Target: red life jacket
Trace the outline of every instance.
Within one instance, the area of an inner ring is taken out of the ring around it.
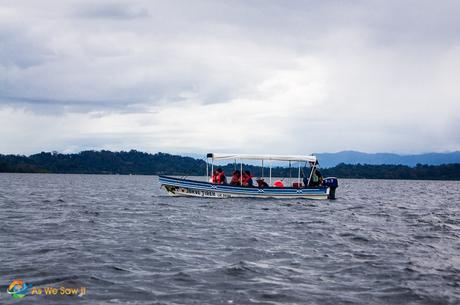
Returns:
[[[242,185],[244,186],[248,186],[249,182],[252,178],[252,176],[250,175],[244,174],[242,180]]]
[[[222,173],[218,173],[217,175],[213,175],[212,180],[213,183],[218,184],[222,184],[224,180],[224,172],[220,172]]]
[[[222,172],[218,174],[217,178],[218,184],[223,184],[224,182],[225,177],[224,172]]]

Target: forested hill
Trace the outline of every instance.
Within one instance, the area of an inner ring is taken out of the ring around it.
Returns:
[[[35,173],[63,173],[86,174],[158,174],[181,175],[203,175],[206,171],[206,162],[202,160],[163,153],[150,154],[133,150],[126,152],[114,152],[102,150],[104,151],[85,151],[75,154],[65,154],[44,152],[28,156],[12,155],[0,155],[0,172]],[[334,167],[320,170],[324,176],[335,176],[341,178],[395,179],[422,179],[445,180],[460,180],[460,164],[426,165],[419,164],[414,167],[402,165],[351,165],[342,163]],[[273,176],[296,177],[298,172],[295,168],[291,171],[287,168],[277,167],[272,170]],[[254,176],[261,176],[261,168],[251,165],[245,165],[245,169],[250,170]],[[223,167],[228,176],[234,168],[234,164],[229,164]],[[269,170],[265,167],[265,177]]]
[[[85,151],[74,154],[65,154],[44,152],[28,156],[8,155],[0,155],[0,172],[18,172],[41,173],[73,173],[96,174],[166,174],[189,175],[202,175],[206,168],[205,162],[197,159],[162,153],[151,154],[132,150],[128,152],[114,152],[104,150],[100,151]]]

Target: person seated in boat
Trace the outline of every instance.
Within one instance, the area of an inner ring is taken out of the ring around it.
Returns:
[[[308,181],[309,179],[305,177],[304,178],[304,182],[305,186],[311,186],[316,187],[322,185],[323,179],[322,175],[318,168],[316,167],[318,164],[318,162],[314,163],[313,165],[312,161],[310,164],[313,166],[316,166],[312,169],[313,173],[311,175],[311,181]]]
[[[233,185],[240,185],[241,183],[241,174],[239,170],[234,170],[236,171],[233,171],[231,180],[230,184]]]
[[[323,179],[321,172],[316,168],[315,167],[312,177],[312,186],[318,186],[322,185]]]
[[[269,187],[268,183],[265,182],[263,178],[259,178],[261,179],[257,179],[256,181],[258,185],[258,188],[262,188]]]
[[[242,181],[242,185],[248,187],[253,187],[253,180],[251,174],[249,170],[247,170],[243,172]]]
[[[219,184],[227,184],[227,183],[224,171],[220,168],[218,168],[218,169],[214,171],[213,177],[212,179],[212,183]]]
[[[217,170],[214,170],[212,173],[212,174],[209,180],[210,183],[216,183],[217,179]]]

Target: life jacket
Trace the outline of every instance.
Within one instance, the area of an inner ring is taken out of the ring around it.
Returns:
[[[317,174],[316,175],[316,171],[315,171],[312,176],[312,182],[317,183],[319,180],[319,178]]]
[[[218,184],[223,184],[225,179],[225,175],[224,172],[222,172],[218,174],[217,178]]]
[[[239,185],[240,183],[240,178],[241,180],[240,176],[234,175],[233,175],[231,180],[231,184],[234,185]]]
[[[276,180],[273,184],[274,187],[284,188],[284,185],[282,181],[280,180]]]
[[[213,183],[218,184],[223,184],[224,182],[225,177],[224,172],[220,172],[222,173],[218,173],[217,175],[213,175]]]
[[[322,183],[323,179],[321,173],[315,169],[315,170],[312,176],[312,181],[311,185],[315,186],[323,184]]]
[[[244,174],[242,180],[242,185],[244,186],[248,186],[252,177],[251,175]]]

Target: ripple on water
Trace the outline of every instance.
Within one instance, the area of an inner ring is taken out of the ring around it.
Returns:
[[[54,175],[0,174],[0,262],[1,285],[5,290],[10,278],[22,278],[36,286],[87,286],[88,296],[72,299],[71,303],[90,304],[454,304],[460,303],[460,227],[460,182],[410,181],[343,180],[337,192],[337,201],[268,200],[177,198],[167,197],[159,189],[158,178],[149,176]],[[20,302],[26,304],[69,304],[69,298],[57,299],[29,296]],[[11,301],[6,294],[0,294],[0,303]]]

